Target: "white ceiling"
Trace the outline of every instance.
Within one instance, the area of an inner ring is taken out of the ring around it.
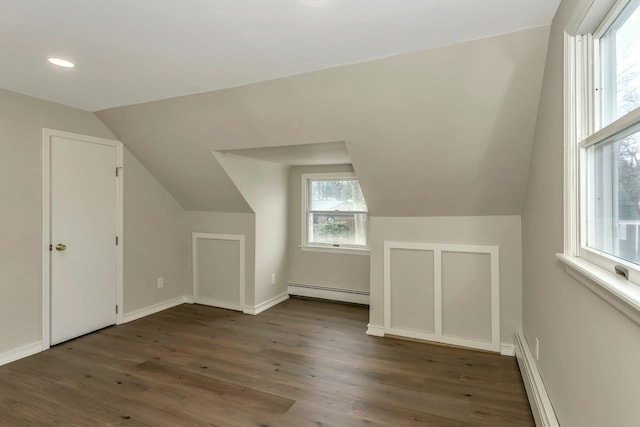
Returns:
[[[92,111],[238,86],[276,78],[486,37],[549,24],[560,0],[117,0],[103,1],[71,0],[2,0],[0,7],[0,58],[0,87],[17,92]],[[46,56],[59,56],[77,63],[76,69],[60,69],[46,62]]]

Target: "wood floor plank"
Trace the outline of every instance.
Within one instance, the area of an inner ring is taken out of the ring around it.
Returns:
[[[110,328],[58,345],[46,352],[0,367],[0,425],[5,426],[327,426],[347,427],[356,426],[534,426],[521,378],[514,358],[493,354],[388,338],[367,337],[368,308],[362,306],[293,298],[257,316],[199,305],[182,305],[130,323]]]

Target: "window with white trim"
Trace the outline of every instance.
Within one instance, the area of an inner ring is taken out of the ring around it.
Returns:
[[[302,174],[302,199],[303,203],[302,236],[302,246],[313,246],[327,248],[368,249],[368,209],[358,181],[353,173]]]
[[[640,282],[640,0],[619,0],[611,5],[609,12],[601,19],[597,28],[592,28],[567,38],[566,98],[567,103],[566,149],[567,219],[566,254],[578,256],[611,271],[617,266],[628,270],[630,281]]]

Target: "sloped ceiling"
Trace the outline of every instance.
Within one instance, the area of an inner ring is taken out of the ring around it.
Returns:
[[[343,141],[333,142],[270,147],[240,149],[236,150],[220,150],[220,152],[276,163],[288,166],[334,165],[343,164],[350,164],[351,160],[345,145]]]
[[[91,111],[222,89],[409,52],[550,24],[559,0],[181,0],[111,0],[107,1],[67,0],[1,0],[0,5],[0,55],[3,59],[0,69],[0,87],[13,91]],[[73,69],[60,69],[46,62],[47,56],[56,56],[71,60],[78,65]]]
[[[137,156],[186,209],[237,212],[250,212],[249,207],[210,152],[218,150],[254,149],[344,140],[372,215],[383,216],[494,215],[520,213],[524,192],[546,52],[548,26],[510,34],[235,88],[101,111],[96,114]]]

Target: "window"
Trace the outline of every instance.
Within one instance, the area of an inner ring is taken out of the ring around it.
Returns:
[[[607,125],[640,107],[640,1],[635,0],[628,3],[621,13],[617,15],[613,23],[605,28],[603,33],[598,39],[600,54],[599,69],[601,77],[600,85],[602,96],[600,113],[603,125]]]
[[[598,28],[568,38],[567,98],[569,102],[567,137],[567,186],[568,190],[567,223],[569,227],[565,250],[569,255],[582,257],[612,272],[616,265],[629,269],[629,279],[639,284],[640,260],[640,0],[621,0],[614,3],[608,14],[602,18]]]
[[[311,246],[329,248],[368,249],[368,218],[367,207],[358,181],[352,173],[335,173],[331,174],[302,174],[303,221],[302,240],[302,247]]]

